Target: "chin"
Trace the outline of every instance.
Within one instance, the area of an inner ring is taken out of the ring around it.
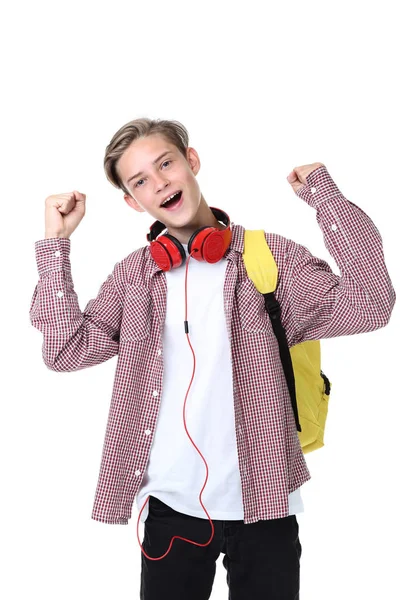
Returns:
[[[183,203],[179,210],[175,211],[168,211],[161,209],[162,213],[159,219],[162,223],[169,224],[175,227],[184,227],[190,224],[190,223],[195,217],[198,211],[198,206],[194,207],[193,205],[187,197],[184,197]]]

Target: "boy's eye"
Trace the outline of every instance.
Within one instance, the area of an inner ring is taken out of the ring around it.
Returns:
[[[161,164],[164,165],[167,163],[171,163],[173,161],[169,160],[166,160],[168,161],[165,161]],[[143,181],[143,179],[139,180],[135,185],[136,188],[139,185],[140,181]]]

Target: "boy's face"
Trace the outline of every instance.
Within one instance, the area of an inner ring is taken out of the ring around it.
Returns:
[[[135,140],[126,150],[117,163],[117,170],[124,184],[132,195],[124,194],[124,199],[131,207],[140,212],[148,212],[155,220],[159,220],[169,228],[173,229],[187,226],[194,220],[199,208],[201,197],[201,192],[196,177],[200,167],[200,162],[197,152],[192,148],[187,148],[187,161],[176,147],[159,134],[154,134]],[[182,191],[182,203],[176,210],[169,210],[160,206],[164,199],[177,191]],[[137,173],[141,174],[131,179]]]

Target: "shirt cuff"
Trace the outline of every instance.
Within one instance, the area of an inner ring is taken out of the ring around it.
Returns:
[[[307,175],[305,184],[294,193],[314,208],[318,208],[318,206],[327,200],[335,196],[342,195],[339,189],[335,183],[324,165],[319,167]]]
[[[46,238],[35,242],[35,254],[38,272],[40,276],[47,273],[61,270],[65,267],[69,267],[69,258],[71,242],[69,238]]]

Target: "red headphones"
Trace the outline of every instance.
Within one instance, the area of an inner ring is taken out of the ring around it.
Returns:
[[[227,213],[217,208],[211,207],[210,208],[217,220],[223,222],[226,226],[223,231],[211,226],[202,226],[193,233],[188,242],[188,254],[194,251],[193,258],[199,261],[204,261],[210,263],[215,263],[222,259],[231,242],[232,232],[230,228],[230,219]],[[146,236],[147,241],[150,242],[150,251],[153,258],[159,267],[164,271],[181,266],[186,260],[186,253],[181,243],[173,236],[167,233],[159,236],[167,227],[160,221],[155,221],[150,228],[150,232]]]

